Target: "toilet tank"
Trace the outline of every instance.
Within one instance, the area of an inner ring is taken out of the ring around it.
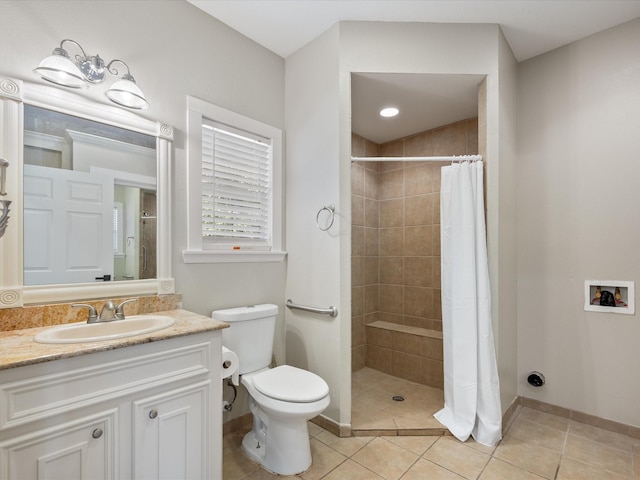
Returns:
[[[263,304],[212,311],[212,318],[229,324],[230,327],[222,330],[222,342],[225,347],[235,352],[239,360],[239,374],[256,371],[269,366],[272,359],[273,347],[276,319],[278,312],[278,306],[270,304]]]

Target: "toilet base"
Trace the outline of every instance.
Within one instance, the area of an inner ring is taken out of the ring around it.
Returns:
[[[289,424],[277,424],[280,422],[270,422],[264,441],[259,440],[256,432],[252,430],[243,437],[242,448],[248,456],[272,473],[282,475],[293,475],[300,474],[308,470],[311,465],[311,456],[308,432],[306,420],[295,422],[296,426]]]
[[[260,442],[256,438],[255,432],[251,431],[244,436],[242,443],[242,448],[245,452],[251,458],[258,463],[262,464],[264,458],[265,446]]]

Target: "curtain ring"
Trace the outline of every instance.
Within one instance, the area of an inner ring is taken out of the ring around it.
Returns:
[[[334,223],[335,211],[335,205],[330,205],[328,206],[323,206],[318,212],[316,216],[316,224],[318,228],[322,231],[328,231]],[[330,220],[325,228],[320,226],[319,220],[321,213],[326,210],[329,214]]]

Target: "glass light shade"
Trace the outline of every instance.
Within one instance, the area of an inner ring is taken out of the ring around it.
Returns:
[[[113,84],[105,93],[108,98],[115,103],[122,106],[134,109],[145,109],[149,107],[149,105],[141,90],[133,81],[123,78]]]
[[[77,88],[86,87],[85,79],[80,71],[73,61],[69,58],[59,54],[54,54],[45,58],[34,71],[45,80],[60,85],[73,88]]]

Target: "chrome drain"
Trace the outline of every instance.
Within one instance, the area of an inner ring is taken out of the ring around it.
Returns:
[[[405,400],[405,397],[402,395],[394,395],[391,397],[393,401],[400,402]]]

